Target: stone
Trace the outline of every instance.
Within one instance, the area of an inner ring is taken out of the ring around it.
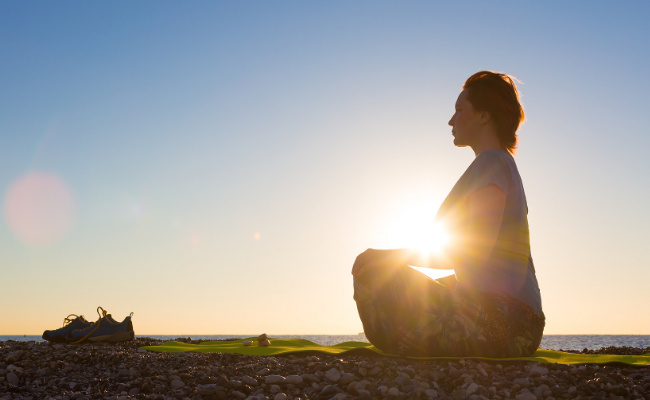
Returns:
[[[531,374],[548,375],[549,371],[548,369],[542,366],[536,365],[530,367],[529,372]]]
[[[339,383],[343,385],[347,384],[355,380],[356,380],[356,376],[354,374],[350,373],[343,373],[341,376]]]
[[[326,396],[333,396],[339,393],[343,392],[344,391],[336,386],[331,385],[327,385],[320,391],[320,395],[321,397]]]
[[[267,340],[268,338],[267,334],[265,333],[262,334],[258,336],[258,341]]]
[[[178,379],[175,379],[171,381],[171,384],[170,384],[173,389],[176,389],[181,388],[185,386],[185,383],[182,381]]]
[[[7,369],[8,372],[13,372],[18,374],[22,374],[24,372],[22,368],[11,364],[12,365],[8,365],[6,369]]]
[[[197,394],[203,396],[214,396],[218,393],[217,392],[216,384],[199,384],[197,387]]]
[[[270,374],[270,370],[268,368],[264,368],[256,372],[256,375],[263,376],[269,375]]]
[[[288,384],[290,384],[299,385],[303,383],[303,379],[301,376],[297,375],[289,375],[285,378],[285,382]]]
[[[512,384],[517,384],[523,387],[529,386],[530,384],[530,382],[528,378],[526,377],[522,378],[515,378],[512,382],[514,383]]]
[[[251,340],[245,340],[244,342],[243,340],[243,345],[246,346],[251,346],[253,345],[253,341]]]
[[[267,377],[266,375],[265,382],[267,384],[273,384],[284,383],[286,379],[285,377],[278,375],[268,375]]]
[[[466,396],[470,396],[478,391],[479,387],[476,383],[473,382],[467,387],[466,392]]]
[[[18,386],[20,382],[20,381],[17,375],[12,372],[10,372],[6,375],[6,379],[9,384],[14,386]]]
[[[267,347],[271,345],[271,342],[267,339],[262,340],[258,341],[258,346],[260,346]]]
[[[528,391],[523,391],[515,396],[515,399],[518,400],[537,400],[537,396],[536,396],[532,393]]]
[[[398,388],[396,387],[390,387],[392,388],[388,389],[388,395],[395,396],[399,396],[400,394],[400,392]]]
[[[24,351],[22,350],[17,350],[7,354],[6,357],[7,361],[11,362],[16,361],[21,359],[24,354]]]
[[[241,381],[245,384],[249,386],[257,386],[258,384],[257,380],[247,375],[244,375],[241,379]]]
[[[274,397],[273,399],[276,400],[287,400],[287,397],[285,393],[277,393]]]
[[[244,400],[247,396],[243,393],[239,391],[235,390],[231,392],[229,398],[234,399]]]
[[[332,368],[325,372],[325,374],[326,378],[330,381],[334,383],[338,382],[341,378],[341,373],[336,368]]]
[[[438,392],[434,389],[428,389],[424,390],[424,392],[428,397],[437,398],[438,396]]]

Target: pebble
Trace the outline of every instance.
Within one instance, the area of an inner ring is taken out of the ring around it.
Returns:
[[[243,393],[239,391],[235,390],[231,392],[230,395],[232,399],[238,399],[242,400],[246,399],[247,396]]]
[[[530,367],[528,372],[531,374],[546,375],[550,372],[549,371],[547,368],[537,365],[534,365]]]
[[[523,392],[521,393],[516,395],[515,398],[517,400],[537,400],[537,396],[530,392]]]
[[[303,382],[304,381],[302,377],[298,375],[288,375],[287,377],[286,375],[285,382],[288,384],[301,385]]]
[[[12,372],[10,372],[6,375],[6,379],[9,384],[14,386],[18,386],[20,382],[20,380],[17,375]]]
[[[466,396],[468,396],[468,397],[477,392],[479,387],[478,386],[476,383],[473,382],[467,387],[466,392]]]
[[[163,343],[158,339],[138,338],[131,342],[111,344],[102,343],[73,345],[63,345],[38,342],[0,342],[0,399],[90,400],[96,398],[115,400],[137,398],[159,400],[175,399],[210,400],[232,399],[251,400],[343,399],[350,400],[373,399],[459,399],[482,400],[487,399],[544,400],[584,398],[640,399],[650,391],[650,369],[621,365],[569,365],[508,362],[492,363],[469,359],[461,360],[412,360],[357,354],[280,357],[263,357],[232,354],[188,353],[162,353],[143,351],[141,346]],[[627,355],[649,353],[650,349],[608,348],[602,351],[625,351]],[[189,337],[177,341],[191,342]]]
[[[285,382],[285,377],[278,375],[268,375],[267,377],[266,375],[265,382],[267,384],[276,384]]]
[[[332,382],[336,383],[337,382],[341,379],[341,374],[339,370],[335,368],[330,368],[325,374],[326,378]]]
[[[185,383],[182,381],[178,379],[175,379],[171,381],[171,387],[175,389],[181,388],[185,386]]]
[[[530,381],[528,377],[523,377],[519,378],[515,378],[513,381],[514,384],[517,384],[523,387],[526,387],[530,385]]]
[[[259,383],[255,379],[247,375],[245,375],[241,377],[241,381],[245,384],[251,386],[255,386]]]

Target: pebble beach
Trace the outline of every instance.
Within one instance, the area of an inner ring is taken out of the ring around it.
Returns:
[[[0,341],[0,399],[50,399],[73,400],[106,399],[117,400],[138,399],[259,400],[312,399],[502,399],[530,400],[541,399],[650,399],[650,368],[621,365],[568,365],[527,362],[488,362],[476,360],[418,360],[391,358],[368,354],[352,354],[336,355],[313,354],[266,357],[216,353],[163,353],[146,351],[139,347],[162,344],[163,339],[137,338],[132,341],[114,344],[86,343],[76,345],[54,344],[47,342]],[[644,354],[650,352],[650,348],[609,347],[581,352],[613,354]],[[196,342],[179,337],[178,341]]]

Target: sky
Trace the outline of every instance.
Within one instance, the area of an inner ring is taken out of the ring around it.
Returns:
[[[527,193],[532,251],[546,316],[546,334],[650,334],[648,314],[650,270],[649,149],[650,33],[648,2],[309,1],[157,1],[65,2],[0,0],[0,335],[40,334],[47,329],[57,329],[68,314],[82,314],[93,321],[99,305],[120,321],[132,312],[136,334],[355,334],[363,330],[353,298],[351,267],[356,255],[367,248],[416,247],[431,226],[438,206],[475,156],[471,149],[454,147],[448,122],[464,80],[479,70],[501,71],[517,77],[527,118],[519,132],[520,142],[516,159]]]

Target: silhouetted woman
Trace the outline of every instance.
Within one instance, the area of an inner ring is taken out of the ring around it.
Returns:
[[[441,206],[436,218],[446,226],[455,239],[454,244],[444,255],[423,257],[410,250],[367,250],[358,256],[353,266],[354,296],[365,333],[370,342],[385,352],[413,356],[466,356],[511,357],[532,355],[540,344],[545,323],[540,294],[530,250],[526,197],[520,176],[512,155],[517,143],[516,131],[525,117],[517,89],[510,76],[489,71],[481,71],[471,76],[465,83],[455,105],[455,112],[449,121],[456,147],[472,147],[476,157],[455,185]],[[408,265],[440,269],[455,269],[455,276],[435,281]]]

